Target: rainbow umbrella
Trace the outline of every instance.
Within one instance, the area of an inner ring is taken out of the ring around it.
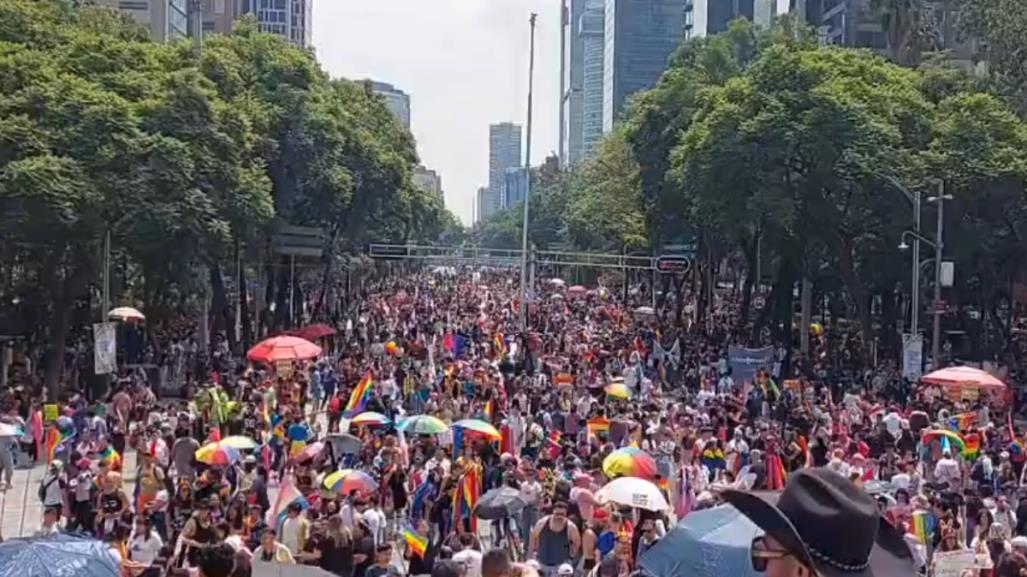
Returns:
[[[609,477],[637,477],[645,479],[655,479],[658,473],[655,461],[649,454],[635,447],[627,447],[614,451],[604,459],[602,466],[603,472]]]
[[[627,399],[631,398],[632,394],[631,390],[622,382],[614,382],[605,386],[604,390],[608,396],[620,399]]]
[[[961,436],[954,432],[949,430],[939,429],[926,431],[922,434],[922,441],[926,444],[938,440],[947,439],[954,447],[956,451],[962,452],[966,447],[965,443]]]
[[[220,441],[221,444],[227,446],[243,451],[257,449],[258,443],[250,437],[240,435],[226,437]]]
[[[219,465],[224,466],[236,463],[241,459],[241,452],[236,448],[218,441],[204,446],[197,450],[194,457],[199,461],[211,465]]]
[[[391,424],[391,420],[386,416],[376,412],[368,411],[359,414],[349,421],[351,426],[385,426]]]
[[[444,422],[437,418],[429,415],[417,415],[404,419],[400,422],[397,428],[405,433],[424,434],[441,434],[446,432],[450,429]]]
[[[489,438],[489,440],[497,441],[501,440],[501,434],[494,426],[484,421],[476,419],[466,419],[455,422],[452,426],[465,429],[467,431],[480,434]]]
[[[351,469],[345,469],[329,474],[324,480],[324,484],[325,488],[333,492],[345,495],[355,492],[362,493],[372,493],[378,489],[378,483],[369,475],[363,471]]]

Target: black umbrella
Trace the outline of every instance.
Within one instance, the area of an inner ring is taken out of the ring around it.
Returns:
[[[337,456],[347,454],[355,454],[359,453],[363,443],[358,437],[348,433],[333,433],[328,435],[328,440],[332,447],[333,453]]]
[[[474,509],[474,515],[480,519],[495,520],[506,518],[519,513],[527,505],[518,490],[508,487],[503,487],[491,490],[482,495]]]

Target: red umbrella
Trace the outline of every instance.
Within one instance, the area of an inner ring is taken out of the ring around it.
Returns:
[[[942,386],[988,388],[1006,388],[1005,383],[985,371],[971,367],[951,367],[932,372],[920,378],[924,383]]]
[[[259,343],[249,350],[247,354],[248,359],[255,362],[272,363],[279,361],[289,361],[313,359],[320,355],[322,351],[320,347],[302,338],[291,336],[279,336],[267,339]]]
[[[320,338],[333,335],[338,332],[334,329],[324,324],[318,323],[302,327],[289,333],[294,336],[313,342]]]

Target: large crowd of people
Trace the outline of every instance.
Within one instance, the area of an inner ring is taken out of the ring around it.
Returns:
[[[541,283],[528,307],[528,332],[519,331],[517,284],[505,271],[469,270],[418,273],[380,283],[353,309],[352,316],[316,338],[322,353],[302,360],[236,358],[222,349],[215,365],[198,363],[194,344],[172,350],[174,368],[201,377],[189,400],[162,399],[142,380],[123,380],[102,400],[77,394],[45,404],[28,389],[4,393],[1,422],[18,427],[19,436],[0,437],[1,480],[10,488],[15,455],[48,465],[36,491],[45,516],[37,534],[80,533],[108,542],[131,575],[248,575],[255,563],[311,564],[341,577],[408,575],[483,577],[538,574],[544,577],[626,576],[639,568],[639,560],[694,511],[731,504],[766,531],[751,547],[751,566],[772,575],[910,574],[930,571],[947,552],[973,550],[980,572],[1002,577],[1027,571],[1027,468],[1009,394],[962,395],[905,381],[892,364],[867,369],[857,340],[815,330],[812,356],[800,359],[781,344],[760,367],[738,367],[728,355],[732,339],[729,303],[719,303],[725,316],[702,330],[678,330],[670,317],[601,288],[568,287],[556,278]],[[608,495],[602,488],[623,476],[651,483],[668,505],[657,510]],[[125,471],[124,455],[135,454],[136,468]],[[776,506],[761,499],[775,493]]]

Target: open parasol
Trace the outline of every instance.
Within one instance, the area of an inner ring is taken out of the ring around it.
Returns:
[[[140,322],[145,321],[145,316],[138,310],[132,307],[118,307],[108,312],[108,318],[114,320],[125,322]]]
[[[369,475],[362,471],[351,469],[344,469],[330,474],[324,478],[324,484],[325,488],[333,492],[345,495],[355,492],[360,493],[372,493],[378,489],[378,483]]]
[[[962,451],[965,447],[965,443],[961,436],[953,431],[942,429],[937,429],[933,430],[925,431],[922,436],[922,440],[924,443],[928,443],[938,440],[946,439],[953,445],[955,450]]]
[[[289,334],[312,342],[318,339],[337,334],[335,329],[327,325],[319,323],[305,326],[290,332]]]
[[[928,384],[943,386],[983,388],[1005,388],[1005,383],[985,371],[971,367],[963,366],[959,367],[950,367],[934,371],[921,377],[921,381]]]
[[[295,336],[279,336],[267,339],[259,343],[249,350],[247,354],[248,359],[255,362],[272,363],[279,361],[287,361],[306,360],[315,358],[321,354],[322,349],[309,341]]]
[[[501,440],[501,434],[494,426],[484,421],[476,419],[466,419],[455,422],[452,426],[456,428],[462,428],[466,431],[482,435],[491,440],[497,441]]]
[[[622,477],[612,481],[603,487],[595,496],[600,503],[614,503],[625,506],[659,512],[668,509],[668,504],[665,497],[657,486],[651,482],[644,479],[633,477]]]
[[[422,434],[443,434],[450,429],[444,422],[437,418],[429,415],[416,415],[402,420],[399,424],[397,428],[405,433]]]
[[[647,453],[635,447],[625,447],[612,452],[603,461],[602,468],[604,473],[610,477],[618,477],[625,476],[652,479],[656,477],[658,472],[655,460]]]
[[[391,420],[383,414],[371,411],[367,411],[357,415],[350,420],[350,426],[385,426],[391,424]]]

